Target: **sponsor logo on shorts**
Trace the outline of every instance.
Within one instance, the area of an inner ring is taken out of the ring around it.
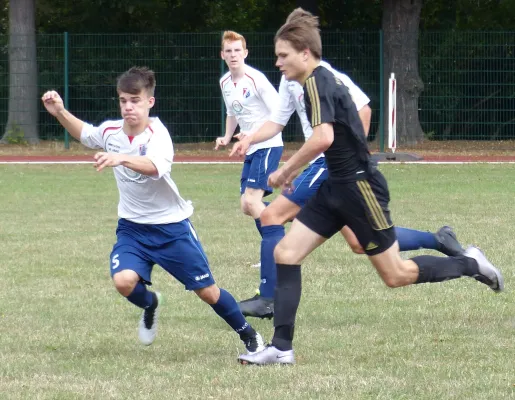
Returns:
[[[209,278],[209,273],[208,273],[198,276],[195,277],[195,281],[199,281]]]
[[[367,246],[366,245],[366,250],[369,251],[373,250],[379,247],[378,246],[377,244],[373,242],[369,242]]]

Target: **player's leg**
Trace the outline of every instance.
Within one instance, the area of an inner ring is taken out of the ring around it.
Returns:
[[[239,305],[243,315],[261,318],[272,318],[274,311],[274,304],[273,300],[276,282],[276,267],[274,257],[274,250],[277,244],[285,236],[284,223],[294,218],[301,208],[282,195],[280,195],[261,213],[262,229],[261,253],[260,280],[260,284],[258,294],[251,298],[241,301]]]
[[[292,346],[296,314],[301,296],[301,264],[305,257],[326,240],[341,229],[343,223],[337,216],[332,215],[330,207],[326,201],[326,195],[323,184],[317,193],[298,214],[289,231],[276,247],[274,253],[277,269],[277,282],[274,300],[275,305],[274,324],[275,329],[271,345],[261,352],[248,356],[241,355],[238,360],[243,364],[261,364],[294,363],[294,355]]]
[[[154,263],[149,258],[144,245],[138,240],[138,236],[137,230],[142,226],[124,220],[120,220],[117,231],[118,240],[113,248],[110,259],[110,271],[113,282],[118,292],[125,297],[131,303],[144,310],[141,318],[139,322],[139,338],[142,343],[149,346],[155,339],[157,332],[157,320],[160,298],[160,294],[147,290],[147,286],[151,281],[151,272]]]
[[[469,249],[462,255],[451,257],[419,256],[405,261],[400,256],[398,243],[396,239],[396,232],[391,223],[388,206],[389,196],[386,181],[381,173],[377,172],[367,180],[357,182],[356,185],[348,185],[348,198],[361,199],[357,201],[351,201],[343,208],[348,215],[349,226],[354,232],[372,263],[387,286],[392,287],[398,287],[416,283],[440,282],[465,276],[473,277],[489,286],[496,291],[502,290],[503,283],[501,274],[482,254],[473,248]]]
[[[243,315],[261,318],[269,318],[273,317],[274,307],[273,299],[276,280],[276,267],[274,257],[274,250],[276,245],[284,236],[284,223],[293,220],[307,200],[314,195],[322,183],[327,177],[327,171],[324,158],[321,157],[306,168],[293,182],[292,190],[283,192],[261,213],[262,232],[261,253],[261,281],[258,294],[252,298],[239,302]]]
[[[263,346],[263,341],[261,337],[244,318],[239,309],[237,302],[230,293],[216,285],[209,267],[208,261],[195,231],[189,220],[185,220],[179,223],[168,224],[161,229],[165,229],[170,241],[160,249],[158,258],[156,262],[185,286],[186,290],[194,291],[203,301],[210,305],[215,312],[238,334],[245,345],[249,353],[261,350]]]
[[[402,227],[395,227],[397,239],[399,243],[400,251],[405,251],[423,249],[430,249],[439,251],[445,255],[452,256],[462,255],[465,251],[457,239],[455,232],[448,226],[443,226],[436,232],[421,231]]]
[[[423,249],[431,249],[439,251],[449,256],[454,256],[461,255],[465,251],[457,239],[456,235],[450,226],[444,226],[435,233],[425,231],[421,231],[400,227],[395,227],[395,230],[400,251],[405,251]],[[355,235],[349,227],[345,226],[341,231],[341,233],[354,253],[361,254],[365,253]]]

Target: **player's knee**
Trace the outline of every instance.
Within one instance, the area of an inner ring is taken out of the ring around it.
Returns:
[[[356,254],[365,254],[364,250],[360,244],[358,243],[360,242],[357,242],[353,243],[349,243],[349,245],[352,251]]]
[[[274,250],[274,258],[276,263],[283,264],[295,265],[300,263],[299,259],[298,254],[295,249],[287,247],[282,241],[277,244]]]
[[[382,277],[383,281],[386,285],[387,287],[392,288],[396,288],[401,287],[406,285],[404,277],[398,274],[389,274],[387,275]]]
[[[194,291],[200,299],[207,303],[208,304],[213,305],[217,303],[220,297],[220,290],[216,285],[212,285],[205,288],[198,289]]]
[[[262,226],[281,225],[283,225],[286,221],[271,208],[267,206],[262,212],[260,216],[260,218]]]
[[[122,295],[126,297],[130,295],[134,289],[139,280],[139,276],[133,271],[129,270],[124,270],[117,273],[113,276],[113,282],[117,291]]]

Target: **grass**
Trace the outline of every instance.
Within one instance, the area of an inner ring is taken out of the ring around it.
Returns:
[[[515,399],[515,301],[511,288],[515,275],[512,252],[515,242],[512,226],[515,215],[514,165],[473,165],[386,165],[381,167],[390,182],[392,216],[396,225],[434,231],[445,223],[454,226],[462,243],[477,243],[504,272],[507,292],[497,295],[471,278],[391,290],[382,283],[364,256],[353,255],[340,237],[335,237],[311,255],[303,266],[303,297],[298,315],[295,345],[297,365],[293,367],[243,367],[236,363],[237,353],[244,350],[236,335],[203,303],[156,267],[153,277],[154,286],[166,296],[156,343],[143,348],[137,341],[138,310],[117,294],[109,279],[108,258],[115,239],[117,192],[111,172],[97,174],[91,166],[0,166],[2,263],[2,289],[0,295],[0,399],[475,399]],[[259,241],[253,222],[238,211],[239,166],[211,166],[175,165],[172,174],[184,197],[194,202],[195,213],[192,218],[219,284],[233,293],[237,299],[249,297],[258,284],[259,271],[247,266],[258,261]],[[270,321],[250,320],[267,339],[272,332]],[[436,254],[430,250],[405,254]]]

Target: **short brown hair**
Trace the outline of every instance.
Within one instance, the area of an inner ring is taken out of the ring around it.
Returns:
[[[241,40],[243,49],[245,50],[246,48],[246,41],[243,35],[233,31],[225,31],[222,38],[221,47],[223,51],[225,41],[226,42],[232,42],[236,41]]]
[[[287,18],[285,23],[277,32],[273,41],[281,40],[288,41],[294,49],[300,52],[305,49],[308,48],[315,58],[321,59],[322,53],[322,46],[320,34],[318,17],[299,7],[292,11]]]
[[[134,95],[139,94],[143,90],[145,90],[149,96],[153,96],[156,84],[155,73],[147,67],[132,67],[117,78],[117,90],[120,92],[129,93]]]

